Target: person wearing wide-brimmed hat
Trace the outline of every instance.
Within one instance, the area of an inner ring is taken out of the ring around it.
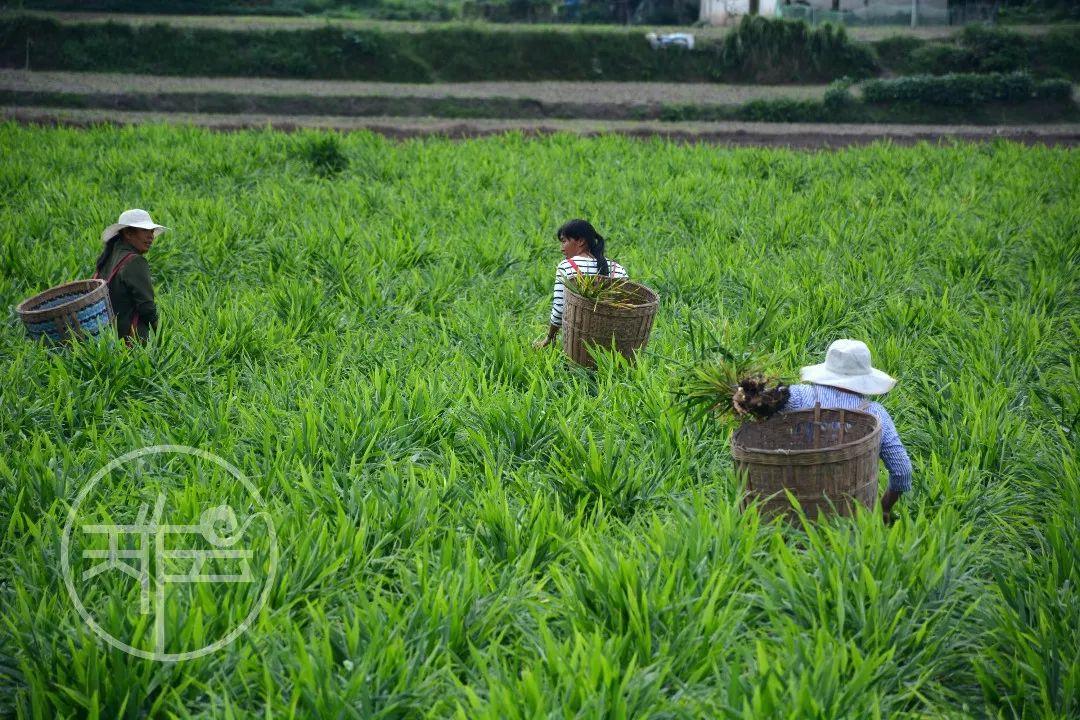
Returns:
[[[842,339],[832,343],[827,350],[825,362],[803,367],[799,375],[805,384],[789,386],[790,397],[783,411],[810,409],[817,405],[829,409],[852,409],[867,412],[877,417],[882,427],[880,456],[889,473],[889,486],[882,498],[882,511],[886,521],[891,520],[891,509],[902,493],[911,490],[912,467],[909,457],[899,437],[891,416],[879,403],[868,400],[865,396],[885,394],[895,386],[896,380],[872,366],[870,351],[862,341]]]
[[[136,338],[145,342],[151,328],[157,329],[158,318],[149,266],[145,256],[156,238],[169,228],[154,223],[146,210],[132,209],[122,213],[117,222],[107,227],[100,235],[104,246],[96,262],[94,277],[105,280],[108,285],[110,300],[116,319],[118,334],[124,338]]]

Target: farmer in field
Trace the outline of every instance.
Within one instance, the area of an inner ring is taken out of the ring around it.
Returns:
[[[95,278],[104,279],[108,285],[110,300],[116,319],[118,334],[123,338],[146,342],[151,328],[157,329],[158,317],[148,263],[145,256],[157,236],[168,229],[153,222],[146,210],[132,209],[122,213],[117,222],[107,227],[102,233],[103,249],[96,262]]]
[[[880,456],[889,473],[889,486],[882,499],[882,509],[885,522],[891,521],[891,509],[902,493],[911,490],[912,465],[890,415],[879,403],[871,401],[864,396],[885,394],[895,386],[896,380],[885,373],[872,367],[870,351],[862,341],[842,339],[835,341],[829,346],[824,363],[801,368],[800,377],[806,384],[789,386],[790,396],[782,411],[813,409],[818,403],[824,409],[852,409],[867,412],[877,417],[882,427]]]
[[[536,340],[533,345],[538,349],[548,346],[555,340],[561,328],[565,306],[565,281],[573,275],[598,275],[624,279],[628,277],[624,268],[614,261],[605,257],[605,240],[588,221],[575,219],[567,222],[558,229],[556,235],[565,259],[557,266],[553,301],[549,327],[546,335]]]

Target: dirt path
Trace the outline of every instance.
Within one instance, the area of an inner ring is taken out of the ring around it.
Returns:
[[[253,78],[196,78],[96,73],[46,72],[0,69],[0,90],[91,94],[102,93],[158,94],[165,93],[224,93],[237,95],[290,96],[406,97],[478,99],[501,98],[528,99],[542,102],[603,103],[630,105],[664,104],[739,105],[755,99],[813,99],[823,97],[825,85],[794,86],[739,85],[641,82],[619,83],[547,81],[543,82],[495,82],[412,84],[345,81],[261,79]]]
[[[195,125],[221,130],[318,128],[344,130],[367,130],[398,138],[421,137],[435,135],[456,138],[471,138],[517,131],[529,134],[571,133],[580,135],[617,134],[636,137],[664,137],[680,141],[740,145],[784,146],[803,148],[826,148],[865,144],[881,140],[898,143],[1011,140],[1027,144],[1080,146],[1080,124],[988,127],[972,126],[797,124],[728,122],[714,123],[682,123],[614,121],[562,120],[527,121],[485,120],[462,121],[427,118],[351,117],[144,113],[129,112],[120,115],[103,111],[21,107],[0,107],[0,118],[26,123],[83,127],[101,124],[132,124],[153,123]]]
[[[366,28],[377,27],[390,30],[416,32],[453,23],[432,23],[313,17],[159,15],[89,12],[60,12],[0,10],[0,16],[18,13],[51,18],[65,22],[86,22],[93,23],[116,22],[138,25],[151,25],[161,23],[183,27],[206,27],[229,30],[272,29],[309,29],[330,26],[350,28]],[[665,32],[689,32],[704,38],[721,37],[730,30],[726,27],[709,27],[635,26],[628,28],[622,26],[537,24],[481,23],[469,25],[489,31],[530,29],[553,30],[572,32],[579,30],[642,33],[650,31]],[[891,26],[849,27],[848,33],[859,40],[875,40],[894,35],[914,36],[926,39],[946,37],[959,31],[958,26],[932,26],[913,28],[902,25]],[[1043,34],[1057,26],[1039,25],[1016,25],[1008,28],[1026,34]]]

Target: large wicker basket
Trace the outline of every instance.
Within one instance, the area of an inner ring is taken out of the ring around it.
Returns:
[[[626,304],[615,305],[588,299],[575,292],[573,279],[566,284],[565,307],[563,323],[563,348],[568,357],[584,367],[595,368],[596,364],[589,352],[590,346],[613,347],[621,354],[633,362],[635,353],[644,348],[647,344],[658,305],[658,295],[646,286],[631,281],[602,278],[601,282],[618,283],[629,298]]]
[[[20,303],[16,309],[32,340],[37,340],[43,337],[53,343],[62,343],[74,338],[98,335],[109,325],[113,315],[106,282],[100,278],[70,282],[47,290]]]
[[[834,511],[841,515],[853,515],[856,502],[871,509],[876,501],[878,486],[878,460],[881,432],[880,421],[873,415],[858,410],[816,409],[781,413],[765,421],[745,423],[732,437],[732,452],[737,470],[747,474],[748,494],[760,498],[762,515],[770,516],[786,513],[793,518],[796,512],[783,491],[788,490],[793,494],[809,518]]]

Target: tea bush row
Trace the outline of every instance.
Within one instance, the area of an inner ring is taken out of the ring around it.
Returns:
[[[672,121],[711,121],[731,119],[768,122],[888,122],[911,123],[949,122],[1043,122],[1076,120],[1079,110],[1072,98],[1073,84],[1064,80],[1035,80],[1025,72],[1008,75],[993,74],[983,75],[917,76],[884,80],[872,79],[859,84],[860,96],[853,92],[854,83],[848,78],[830,84],[821,100],[799,100],[786,98],[753,100],[735,108],[685,105],[664,106],[660,114],[661,119]]]
[[[415,82],[486,80],[641,80],[760,82],[772,83],[825,82],[842,77],[863,78],[878,75],[883,68],[895,74],[1001,73],[1028,72],[1035,76],[1080,79],[1080,29],[1060,28],[1038,37],[1006,30],[969,26],[951,40],[942,42],[899,36],[869,44],[852,41],[841,28],[825,25],[814,29],[801,22],[746,17],[735,31],[716,40],[700,40],[695,51],[652,51],[638,29],[580,27],[572,31],[542,27],[501,29],[497,26],[462,24],[431,25],[419,31],[378,28],[351,29],[333,26],[292,30],[184,28],[163,24],[140,26],[121,23],[80,23],[14,15],[0,19],[0,67],[25,67],[28,56],[31,68],[182,75],[222,75],[373,80]],[[129,52],[132,47],[154,47],[154,52]]]
[[[970,24],[953,38],[945,41],[928,41],[906,36],[898,36],[875,42],[874,46],[883,65],[898,74],[1004,73],[1029,72],[1040,77],[1062,77],[1080,81],[1080,29],[1066,27],[1053,29],[1042,35],[1023,34],[1013,30]]]
[[[204,28],[182,28],[165,24],[143,26],[115,23],[70,23],[35,17],[17,16],[0,19],[0,67],[24,67],[28,59],[31,69],[120,72],[173,75],[321,78],[412,82],[495,80],[561,80],[799,82],[825,82],[843,75],[860,78],[875,75],[878,66],[869,47],[852,41],[840,27],[811,28],[803,23],[747,17],[736,30],[719,40],[702,42],[696,50],[653,50],[640,32],[618,29],[593,30],[517,29],[509,31],[478,25],[433,25],[417,32],[379,28],[349,29],[331,25],[315,29],[233,31]]]
[[[939,76],[921,75],[889,79],[875,79],[867,81],[861,85],[863,97],[867,102],[876,103],[915,102],[933,106],[973,106],[991,103],[1022,103],[1033,99],[1062,101],[1071,99],[1072,85],[1065,80],[1045,80],[1037,82],[1027,73],[991,74],[954,74]]]

